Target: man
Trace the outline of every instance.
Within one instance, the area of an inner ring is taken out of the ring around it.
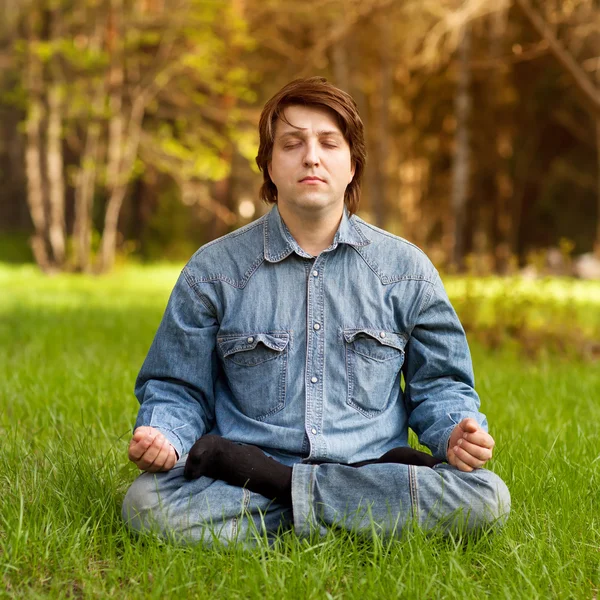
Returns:
[[[189,541],[235,540],[253,530],[273,535],[281,528],[294,527],[298,533],[323,532],[331,525],[362,530],[375,521],[383,533],[398,533],[409,523],[472,530],[505,520],[511,500],[505,484],[494,473],[480,468],[491,458],[494,445],[474,387],[471,361],[464,333],[432,263],[413,245],[355,217],[365,162],[363,126],[352,98],[320,77],[291,81],[266,104],[261,115],[258,163],[264,177],[261,197],[275,205],[266,216],[201,248],[182,271],[135,387],[141,405],[128,456],[144,473],[133,483],[124,500],[123,516],[134,530],[153,530]],[[408,427],[412,428],[433,456],[408,449]]]

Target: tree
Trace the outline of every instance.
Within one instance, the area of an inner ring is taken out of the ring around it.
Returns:
[[[208,98],[235,98],[246,93],[244,70],[226,62],[231,49],[248,43],[230,3],[206,3],[199,0],[180,0],[170,3],[146,0],[104,0],[73,6],[65,0],[35,0],[22,10],[21,17],[28,34],[21,40],[19,61],[24,67],[23,87],[26,102],[28,204],[36,231],[32,242],[37,262],[46,271],[66,269],[87,270],[91,267],[92,230],[95,198],[104,206],[99,249],[95,268],[99,271],[109,270],[114,263],[119,216],[131,182],[140,172],[140,143],[145,133],[157,140],[160,158],[171,157],[175,161],[156,160],[161,168],[172,169],[180,180],[222,178],[228,167],[228,159],[218,156],[229,125],[237,115],[226,115],[218,127],[201,111]],[[73,254],[67,255],[66,210],[70,194],[74,202]],[[199,154],[205,159],[201,165],[195,160],[196,168],[182,168],[181,159],[184,154]],[[174,106],[185,116],[199,108],[198,117],[165,118],[159,115]],[[65,163],[66,146],[75,156],[75,163]]]

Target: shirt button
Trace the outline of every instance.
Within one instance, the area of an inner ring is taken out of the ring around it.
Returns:
[[[318,434],[317,433],[317,429],[314,427],[311,428],[311,433],[314,435]]]
[[[318,272],[317,270],[313,270],[312,274],[315,278],[316,277],[318,276]]]
[[[380,338],[384,338],[386,337],[386,333],[383,331],[382,330],[379,334]]]
[[[313,326],[314,330],[319,330],[320,328],[320,324],[315,322]]]
[[[248,337],[247,339],[247,343],[251,343],[249,344],[253,343],[254,339],[253,337]]]
[[[318,378],[314,376],[311,378],[311,382],[313,383],[317,383],[318,382]]]

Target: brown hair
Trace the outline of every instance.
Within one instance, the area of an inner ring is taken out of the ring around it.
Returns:
[[[276,119],[285,117],[283,112],[286,107],[294,105],[315,106],[332,110],[335,114],[341,131],[350,147],[351,161],[355,170],[354,177],[346,189],[344,200],[350,215],[357,211],[360,198],[360,185],[366,162],[366,150],[364,136],[364,128],[355,102],[349,94],[337,88],[322,77],[311,77],[292,81],[285,86],[266,103],[261,114],[259,125],[259,148],[256,162],[263,175],[263,184],[260,191],[260,196],[266,203],[277,203],[277,189],[268,172],[268,165],[271,160],[274,142]]]

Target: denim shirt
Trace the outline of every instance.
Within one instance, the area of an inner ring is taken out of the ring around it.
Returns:
[[[314,258],[302,250],[290,234],[275,205],[269,213],[250,224],[199,249],[184,268],[173,291],[157,333],[137,379],[135,393],[141,405],[136,424],[157,427],[182,457],[203,433],[215,433],[237,442],[256,445],[288,465],[301,461],[350,463],[377,458],[392,448],[408,444],[409,426],[436,457],[445,458],[450,433],[459,421],[469,416],[487,428],[474,387],[471,359],[464,331],[446,294],[437,271],[424,253],[412,244],[345,212],[331,246]]]

